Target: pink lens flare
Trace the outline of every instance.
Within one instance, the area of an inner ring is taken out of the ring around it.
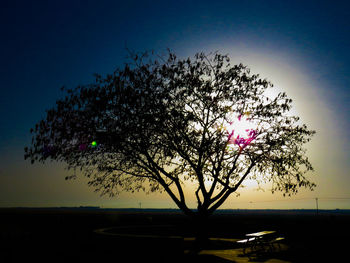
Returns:
[[[253,122],[252,123],[248,117],[249,117],[249,113],[247,113],[243,115],[239,115],[235,121],[229,122],[227,126],[225,128],[228,134],[228,145],[235,145],[239,146],[240,150],[244,149],[246,147],[257,137],[257,133],[256,126]]]
[[[87,149],[87,145],[85,144],[80,144],[79,146],[79,150],[82,151],[86,150]]]

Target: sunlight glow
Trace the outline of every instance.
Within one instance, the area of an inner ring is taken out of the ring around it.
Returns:
[[[249,116],[250,114],[248,112],[243,115],[240,115],[237,117],[231,122],[227,123],[224,127],[228,134],[228,145],[238,145],[241,150],[247,146],[256,138],[257,134],[256,128],[257,128],[255,123],[249,120]]]

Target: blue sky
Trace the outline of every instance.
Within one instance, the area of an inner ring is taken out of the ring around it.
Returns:
[[[311,199],[317,196],[325,197],[350,197],[350,193],[345,186],[350,184],[349,157],[350,115],[349,111],[350,67],[350,32],[350,4],[345,1],[123,1],[3,1],[0,13],[0,75],[1,79],[0,116],[0,155],[1,159],[0,174],[0,206],[13,206],[22,205],[35,206],[95,204],[109,206],[138,206],[137,201],[142,200],[152,206],[171,207],[171,201],[161,196],[133,196],[126,194],[117,199],[101,198],[83,185],[83,181],[64,182],[65,172],[61,165],[55,163],[31,166],[23,160],[23,147],[30,142],[29,129],[44,116],[45,110],[52,107],[61,94],[60,86],[72,87],[93,82],[93,73],[107,74],[124,63],[127,53],[124,46],[136,51],[154,50],[160,54],[169,48],[181,56],[191,56],[200,51],[208,52],[218,50],[231,55],[233,59],[248,65],[256,72],[285,88],[296,102],[298,112],[318,133],[314,143],[309,146],[310,153],[315,162],[318,190],[312,193],[301,193],[301,198]],[[236,203],[233,197],[230,206],[264,200],[281,199],[275,195],[250,194],[244,190]],[[328,205],[350,207],[350,203],[342,202]],[[295,206],[308,206],[296,202]]]

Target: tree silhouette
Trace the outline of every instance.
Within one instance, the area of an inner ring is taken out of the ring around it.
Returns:
[[[296,193],[301,186],[312,189],[315,185],[305,177],[305,173],[313,169],[306,155],[303,147],[315,132],[308,129],[306,125],[300,124],[299,118],[290,114],[292,100],[287,97],[285,93],[280,93],[274,97],[268,96],[268,90],[273,89],[273,84],[255,74],[251,74],[249,69],[241,64],[231,66],[229,57],[216,52],[211,54],[197,53],[193,58],[179,59],[169,51],[166,56],[158,56],[151,53],[131,54],[130,60],[124,67],[105,77],[96,74],[96,83],[67,90],[65,98],[58,100],[55,107],[47,111],[46,118],[42,120],[31,130],[33,137],[31,146],[25,148],[25,159],[42,162],[51,159],[61,161],[67,164],[69,169],[79,168],[89,179],[89,184],[102,194],[116,195],[121,191],[165,191],[186,215],[205,217],[213,213],[233,193],[239,188],[244,180],[249,178],[259,183],[270,182],[272,186],[272,192],[280,191],[288,195]],[[191,209],[187,206],[184,189],[187,180],[196,183],[195,195],[198,205],[197,209]]]

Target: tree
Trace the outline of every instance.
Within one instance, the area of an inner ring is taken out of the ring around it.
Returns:
[[[67,90],[65,98],[58,100],[55,107],[47,111],[46,118],[42,120],[31,130],[33,137],[31,146],[25,148],[25,158],[35,161],[44,162],[48,159],[58,160],[67,164],[69,169],[79,169],[90,179],[89,184],[102,194],[116,195],[121,191],[165,191],[185,214],[192,216],[206,217],[212,213],[249,178],[255,180],[259,183],[270,182],[272,192],[282,191],[284,195],[295,194],[301,186],[313,190],[315,184],[307,179],[305,173],[314,169],[306,156],[303,145],[309,141],[315,132],[300,123],[299,117],[290,114],[292,102],[284,92],[272,97],[268,96],[268,90],[273,89],[273,85],[241,64],[231,66],[229,56],[216,53],[211,54],[197,53],[193,58],[179,59],[170,50],[165,57],[147,53],[131,55],[131,59],[124,67],[105,77],[97,75],[95,83]],[[185,181],[192,181],[196,183],[195,195],[199,206],[194,211],[187,206],[184,190]]]

